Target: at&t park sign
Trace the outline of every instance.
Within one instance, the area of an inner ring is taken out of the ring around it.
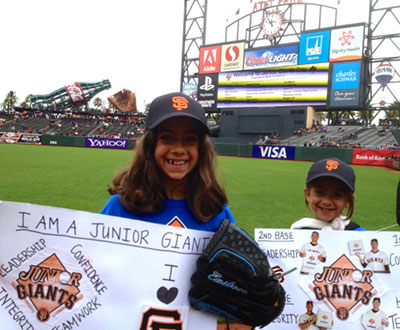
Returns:
[[[253,12],[263,9],[269,8],[275,6],[284,5],[299,4],[303,4],[303,0],[268,0],[266,1],[258,1],[253,4]]]

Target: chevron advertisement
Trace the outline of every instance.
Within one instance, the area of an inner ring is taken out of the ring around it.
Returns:
[[[299,64],[304,64],[317,63],[328,62],[329,58],[330,35],[331,31],[327,29],[326,31],[322,31],[306,33],[301,34],[300,41]]]
[[[286,146],[266,145],[253,145],[253,148],[252,157],[257,158],[277,159],[286,160],[294,160],[295,158],[295,151],[296,147],[292,146]]]

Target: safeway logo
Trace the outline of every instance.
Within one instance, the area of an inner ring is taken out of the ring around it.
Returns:
[[[240,50],[238,46],[231,46],[226,49],[225,56],[226,61],[231,62],[235,61],[239,58],[240,52]]]
[[[206,76],[205,79],[205,83],[202,85],[200,87],[201,90],[209,91],[214,89],[215,87],[216,86],[212,84],[212,78],[208,76]]]

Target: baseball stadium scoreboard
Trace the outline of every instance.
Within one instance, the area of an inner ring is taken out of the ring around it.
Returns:
[[[364,76],[367,72],[364,56],[365,25],[359,24],[340,26],[325,29],[305,31],[300,34],[299,42],[295,43],[275,45],[266,47],[245,49],[246,42],[240,41],[210,45],[206,45],[200,48],[200,54],[197,99],[207,111],[213,112],[225,108],[268,108],[309,106],[321,108],[325,110],[343,108],[362,108],[365,91]]]

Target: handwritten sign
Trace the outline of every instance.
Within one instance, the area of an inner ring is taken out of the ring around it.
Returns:
[[[313,301],[313,313],[320,316],[316,325],[324,323],[330,325],[330,315],[333,322],[332,329],[343,329],[360,330],[364,329],[362,320],[366,319],[375,324],[376,329],[388,322],[388,329],[400,329],[400,255],[400,232],[346,231],[318,231],[319,235],[315,235],[312,242],[313,230],[265,229],[256,228],[255,233],[255,238],[268,257],[271,265],[277,274],[289,273],[283,277],[282,284],[286,291],[286,305],[283,313],[267,328],[279,330],[296,329],[307,311],[307,301]],[[380,298],[379,313],[378,321],[368,316],[374,307],[374,301],[376,297]],[[308,262],[308,272],[301,272],[306,258],[310,258],[316,262]],[[309,247],[304,249],[304,244]]]
[[[0,323],[2,329],[50,329],[54,330],[79,328],[86,329],[150,329],[150,324],[156,329],[216,329],[216,318],[210,314],[194,310],[188,304],[188,292],[191,286],[190,278],[194,271],[196,261],[211,237],[212,233],[173,227],[79,211],[20,203],[0,201]]]

